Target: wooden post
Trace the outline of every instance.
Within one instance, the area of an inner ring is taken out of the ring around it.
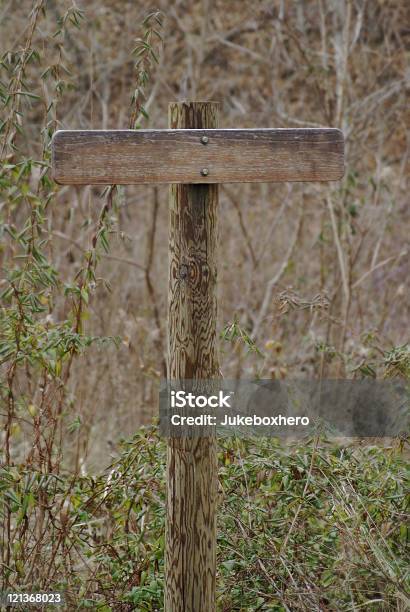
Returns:
[[[170,189],[168,332],[168,380],[201,379],[219,378],[216,329],[217,311],[216,283],[217,279],[217,230],[218,184],[173,184]],[[215,437],[197,438],[170,438],[167,449],[167,495],[165,549],[165,612],[213,612],[215,608],[216,540],[217,457]],[[181,128],[201,129],[218,127],[219,104],[214,102],[182,102],[169,105],[169,126],[174,129]],[[207,140],[198,138],[198,148],[207,147]],[[207,177],[207,168],[198,168],[198,172]]]

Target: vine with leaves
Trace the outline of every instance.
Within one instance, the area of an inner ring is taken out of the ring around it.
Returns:
[[[3,590],[14,583],[30,557],[30,578],[35,577],[38,571],[35,566],[39,547],[45,536],[43,528],[36,530],[35,525],[48,526],[52,535],[57,528],[57,548],[64,543],[63,533],[41,502],[50,492],[44,489],[37,501],[27,492],[18,499],[13,488],[16,464],[34,474],[59,474],[62,468],[62,439],[73,404],[68,385],[74,361],[92,344],[119,343],[119,338],[90,336],[83,327],[92,295],[101,284],[109,289],[108,283],[96,274],[101,253],[109,251],[110,237],[116,230],[117,187],[112,186],[102,193],[103,203],[80,268],[71,282],[63,282],[53,261],[53,246],[49,212],[55,201],[58,188],[50,176],[50,150],[52,135],[59,126],[58,107],[65,93],[74,87],[69,67],[65,64],[64,44],[72,29],[80,28],[84,17],[83,11],[73,4],[57,19],[55,31],[49,35],[42,33],[41,24],[48,8],[48,0],[36,0],[29,15],[25,41],[21,49],[12,49],[3,54],[0,64],[0,235],[3,245],[0,254],[3,275],[0,286],[0,399],[2,407],[0,414],[4,426],[1,436],[0,488],[3,493],[0,514],[3,545],[1,552]],[[152,13],[143,22],[144,33],[136,48],[137,88],[134,93],[132,116],[147,114],[142,104],[152,65],[158,59],[151,42],[162,40],[158,28],[162,23],[160,13]],[[33,111],[42,114],[35,156],[29,155],[27,128]],[[37,534],[27,547],[12,545],[15,538],[24,544],[30,531]],[[45,66],[45,48],[52,49],[56,61]],[[56,507],[62,508],[74,485],[73,481]],[[41,68],[40,83],[31,76]],[[15,512],[20,512],[21,519],[16,520]]]

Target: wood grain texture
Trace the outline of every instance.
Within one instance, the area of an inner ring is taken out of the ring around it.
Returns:
[[[200,385],[202,380],[217,379],[219,375],[216,328],[217,312],[216,286],[217,280],[217,227],[218,185],[187,185],[175,184],[170,189],[169,268],[168,379],[175,380],[194,379]],[[165,612],[215,612],[217,464],[216,440],[213,436],[201,438],[169,438],[167,449],[167,488],[165,574]],[[170,127],[188,127],[200,129],[217,126],[218,104],[198,103],[171,103],[169,110]]]
[[[193,129],[157,130],[73,131],[59,131],[55,133],[52,145],[52,162],[54,178],[59,184],[74,184],[205,183],[308,181],[329,181],[341,179],[344,172],[344,141],[342,131],[335,129],[206,129],[202,128]],[[201,138],[208,137],[208,144],[203,144]],[[209,172],[205,177],[201,173],[205,169]]]

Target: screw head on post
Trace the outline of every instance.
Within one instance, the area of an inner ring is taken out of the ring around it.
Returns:
[[[209,140],[208,136],[204,135],[205,136],[202,136],[201,140],[202,144],[206,145],[209,141]]]
[[[204,176],[208,176],[209,172],[210,171],[206,168],[203,168],[201,171],[201,175]]]

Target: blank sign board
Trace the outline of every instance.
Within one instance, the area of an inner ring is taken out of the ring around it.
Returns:
[[[99,131],[63,130],[55,133],[52,145],[52,160],[54,179],[61,184],[93,184],[210,183],[309,181],[332,181],[341,179],[344,172],[344,139],[341,130],[330,128],[306,129],[225,129],[127,130]]]

